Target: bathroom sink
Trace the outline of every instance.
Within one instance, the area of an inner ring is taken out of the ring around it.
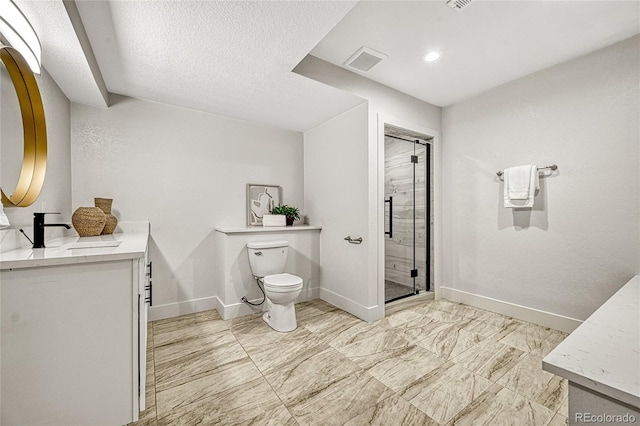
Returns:
[[[70,243],[64,246],[65,249],[86,249],[95,248],[114,247],[118,247],[122,241],[118,240],[113,240],[109,241],[94,241],[80,242]]]

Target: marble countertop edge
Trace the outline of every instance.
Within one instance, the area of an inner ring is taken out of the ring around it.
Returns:
[[[638,321],[640,314],[640,275],[636,275],[624,285],[600,307],[581,325],[543,359],[543,369],[587,388],[618,400],[634,407],[640,408],[640,325]]]
[[[147,226],[134,227],[119,233],[91,237],[67,236],[51,240],[46,242],[47,247],[42,249],[22,248],[0,253],[0,270],[5,270],[65,265],[134,259],[143,258],[148,248],[149,228],[147,221]],[[71,244],[100,243],[107,242],[120,241],[119,246],[83,248],[85,247],[69,248]]]
[[[126,252],[128,253],[102,254],[76,255],[68,257],[34,259],[14,260],[0,260],[0,270],[7,270],[33,268],[53,266],[68,265],[84,263],[90,263],[111,261],[135,259],[144,257],[146,251],[138,252]]]
[[[578,371],[572,371],[565,368],[559,367],[553,363],[543,360],[543,370],[547,371],[554,374],[562,377],[572,382],[599,393],[615,399],[636,408],[640,408],[640,396],[628,392],[622,389],[610,386],[597,381],[595,381],[583,375]]]

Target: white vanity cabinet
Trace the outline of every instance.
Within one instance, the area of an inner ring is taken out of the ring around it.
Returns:
[[[138,341],[138,382],[139,388],[138,393],[139,401],[137,413],[146,409],[146,404],[145,393],[146,387],[145,383],[146,373],[147,335],[148,309],[152,304],[152,263],[148,257],[148,252],[145,252],[145,258],[138,261]],[[137,414],[134,420],[138,419]]]
[[[120,234],[111,237],[123,240],[118,247],[72,250],[63,248],[68,244],[62,240],[59,247],[47,248],[21,263],[12,257],[16,253],[3,253],[0,262],[1,376],[1,425],[122,425],[138,419],[139,411],[144,409],[147,311],[145,300],[148,295],[147,236]]]

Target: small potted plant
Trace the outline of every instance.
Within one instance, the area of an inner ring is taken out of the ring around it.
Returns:
[[[298,208],[286,205],[282,205],[280,206],[276,206],[272,209],[271,214],[278,214],[286,216],[286,226],[292,226],[294,221],[300,217]]]

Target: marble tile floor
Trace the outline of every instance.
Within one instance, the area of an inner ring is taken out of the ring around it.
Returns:
[[[472,307],[443,300],[424,300],[394,311],[375,323],[367,323],[323,301],[316,300],[296,305],[298,328],[291,333],[279,333],[269,328],[259,316],[246,316],[224,322],[214,310],[149,323],[147,367],[147,406],[136,426],[229,424],[286,425],[425,425],[557,426],[567,424],[567,381],[541,369],[541,359],[567,336],[563,333]]]

